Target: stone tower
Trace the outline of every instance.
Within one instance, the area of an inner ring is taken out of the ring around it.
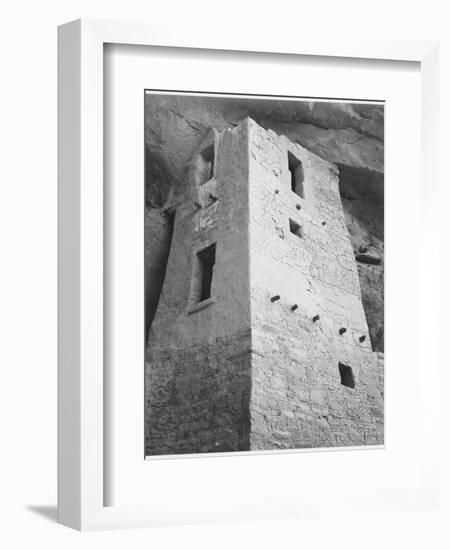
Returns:
[[[172,243],[160,299],[149,333],[146,366],[146,454],[166,454],[383,444],[383,372],[371,345],[362,303],[357,269],[340,199],[337,167],[247,118],[236,127],[219,133],[212,129],[193,156],[183,182],[169,206],[175,213]]]

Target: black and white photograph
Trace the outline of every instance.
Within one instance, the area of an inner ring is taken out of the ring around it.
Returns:
[[[365,6],[355,0],[258,4],[241,0],[144,2],[18,0],[3,3],[2,124],[2,300],[2,511],[1,548],[60,550],[136,549],[181,550],[284,550],[304,546],[310,550],[386,550],[400,545],[410,550],[450,549],[450,419],[447,335],[450,331],[449,181],[446,155],[450,145],[450,46],[448,2],[406,3],[383,0]]]
[[[151,91],[145,91],[145,456],[285,450],[308,448],[379,446],[384,444],[384,104],[374,102]]]

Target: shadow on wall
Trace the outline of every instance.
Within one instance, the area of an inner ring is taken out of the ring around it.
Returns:
[[[346,222],[357,264],[363,304],[369,329],[373,351],[384,352],[384,174],[366,169],[352,167],[340,164],[338,166],[340,174],[340,191]]]
[[[157,309],[165,277],[166,270],[172,239],[175,216],[175,212],[167,212],[159,208],[147,207],[145,213],[145,337],[147,340],[150,327]]]

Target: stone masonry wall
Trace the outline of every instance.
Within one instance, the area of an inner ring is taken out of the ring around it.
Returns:
[[[250,380],[250,309],[248,243],[248,141],[246,124],[220,134],[212,132],[199,147],[186,171],[184,184],[170,206],[176,212],[172,244],[158,308],[149,333],[146,368],[146,437],[148,454],[156,454],[248,449]],[[206,247],[216,243],[216,258],[210,298],[198,304],[195,299],[197,253]],[[198,160],[201,151],[215,143],[215,167],[213,177],[207,182],[199,181]]]
[[[172,241],[161,295],[149,334],[146,358],[146,451],[148,455],[379,444],[383,443],[383,357],[373,353],[362,303],[357,268],[341,202],[337,167],[247,118],[231,130],[211,131],[195,151],[176,196],[169,201],[168,208],[176,212]],[[216,254],[210,298],[199,302],[195,291],[198,286],[197,252],[215,243]],[[292,191],[288,166],[288,151],[300,162],[303,181],[302,197]],[[214,174],[205,182],[209,160],[199,158],[212,143],[215,151]],[[339,363],[352,370],[355,388],[342,385]]]
[[[236,451],[249,449],[249,405],[251,381],[250,372],[250,333],[245,331],[228,338],[218,338],[209,343],[198,344],[189,348],[160,350],[151,353],[151,373],[147,382],[147,412],[148,418],[146,455]]]
[[[261,449],[383,444],[383,412],[382,379],[376,356],[371,350],[370,338],[362,304],[357,270],[340,200],[336,167],[283,138],[252,123],[249,132],[250,237],[252,345],[251,449]],[[288,150],[301,162],[304,174],[304,199],[291,190],[288,162]],[[354,389],[341,384],[339,362],[351,367],[356,383]],[[301,227],[300,236],[290,231],[290,219]]]
[[[152,204],[164,205],[167,197],[183,178],[184,169],[210,127],[220,131],[235,126],[248,115],[266,130],[270,129],[339,167],[339,182],[342,201],[353,249],[357,256],[362,249],[368,249],[368,254],[377,256],[380,264],[361,262],[357,258],[363,303],[370,332],[373,351],[383,351],[384,313],[383,283],[384,275],[384,184],[384,106],[375,104],[288,100],[251,97],[228,97],[146,93],[145,100],[146,191],[148,201]]]

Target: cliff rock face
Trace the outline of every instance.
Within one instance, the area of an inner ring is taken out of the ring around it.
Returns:
[[[381,352],[384,348],[383,288],[384,272],[384,109],[382,105],[297,101],[169,95],[159,95],[148,93],[145,100],[146,194],[147,207],[150,216],[153,209],[162,209],[169,199],[171,190],[183,180],[185,167],[196,149],[212,127],[219,131],[235,126],[248,115],[264,128],[285,136],[326,160],[336,164],[339,169],[339,185],[346,221],[357,262],[363,301],[373,349]]]

